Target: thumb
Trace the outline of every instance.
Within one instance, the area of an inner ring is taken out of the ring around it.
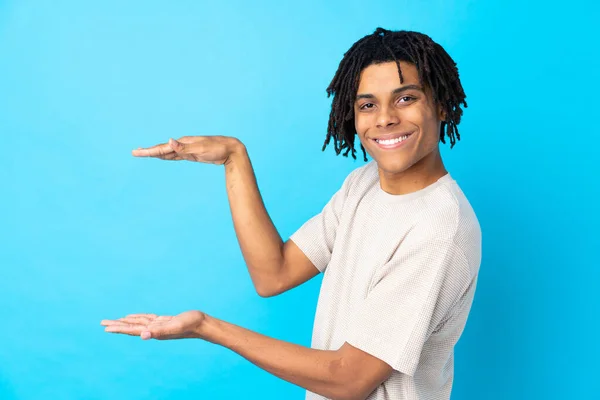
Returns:
[[[145,340],[152,339],[159,339],[164,336],[168,335],[170,333],[168,330],[163,327],[149,327],[145,329],[147,330],[143,330],[140,335],[141,339]]]
[[[162,340],[182,338],[183,330],[180,324],[174,323],[164,322],[160,322],[155,324],[151,324],[147,326],[141,331],[140,336],[143,340],[154,339]]]
[[[169,140],[169,144],[170,146],[175,152],[180,153],[185,152],[187,145],[178,141],[174,139],[170,138]]]

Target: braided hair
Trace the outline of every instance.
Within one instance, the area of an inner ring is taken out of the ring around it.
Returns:
[[[421,85],[430,89],[435,104],[440,105],[445,116],[440,129],[440,140],[445,144],[445,136],[449,137],[452,148],[460,137],[457,126],[460,122],[463,111],[460,104],[467,108],[466,97],[460,81],[456,64],[444,49],[427,35],[412,31],[392,31],[377,27],[374,33],[366,36],[356,42],[343,56],[335,75],[327,89],[328,97],[333,96],[332,106],[329,119],[326,138],[322,150],[326,148],[333,138],[335,151],[338,156],[344,150],[343,156],[347,157],[349,152],[356,159],[355,139],[356,133],[354,122],[354,105],[362,70],[370,65],[393,61],[397,64],[400,82],[404,81],[399,61],[407,62],[416,66]],[[366,151],[361,143],[364,160],[367,161]]]

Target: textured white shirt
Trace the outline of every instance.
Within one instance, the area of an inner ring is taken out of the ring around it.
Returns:
[[[481,259],[481,229],[474,211],[456,182],[449,174],[423,189],[404,195],[391,195],[381,189],[376,162],[372,161],[349,174],[342,186],[320,213],[306,223],[290,237],[319,270],[324,273],[314,324],[312,348],[337,351],[345,342],[382,360],[394,369],[392,375],[369,396],[368,400],[431,399],[449,399],[453,381],[454,347],[464,328],[474,296]],[[316,394],[307,392],[307,399],[324,399]]]

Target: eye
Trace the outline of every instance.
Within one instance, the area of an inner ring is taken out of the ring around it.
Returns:
[[[403,96],[398,99],[399,102],[404,103],[412,101],[416,99],[415,97],[409,96]]]
[[[366,103],[362,105],[359,108],[360,110],[364,110],[371,109],[375,106],[373,103]]]

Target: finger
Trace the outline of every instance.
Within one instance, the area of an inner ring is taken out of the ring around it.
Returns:
[[[167,325],[170,323],[173,317],[167,316],[161,316],[149,321],[146,325],[149,327],[159,327]]]
[[[178,154],[182,154],[187,152],[189,145],[180,141],[171,138],[168,143],[171,148]]]
[[[141,325],[135,325],[127,324],[120,326],[108,326],[105,328],[105,332],[112,333],[124,334],[132,336],[140,336],[142,332],[146,330],[146,327]]]
[[[106,326],[123,326],[133,324],[135,323],[131,322],[127,322],[119,320],[103,320],[102,322],[101,320],[101,325]],[[135,324],[144,325],[146,324],[136,323]]]
[[[161,340],[177,338],[178,337],[177,332],[175,327],[168,325],[159,324],[157,325],[151,325],[143,328],[140,333],[140,337],[145,340],[152,339],[156,339]]]
[[[130,314],[125,317],[144,317],[151,318],[153,319],[158,317],[158,315],[154,314],[141,313],[138,313],[134,314]]]
[[[185,144],[197,143],[205,139],[207,137],[205,136],[183,136],[176,140],[179,142]]]
[[[156,156],[153,158],[158,158],[164,160],[182,160],[183,158],[178,153],[174,152],[163,155]]]
[[[142,317],[123,317],[125,318],[120,318],[119,321],[127,323],[138,324],[148,325],[150,323],[154,320],[154,318]]]
[[[136,155],[136,157],[149,157],[156,158],[164,160],[178,161],[183,160],[185,159],[177,153],[173,151],[172,153],[168,153],[163,155],[150,156],[144,155]]]
[[[163,157],[170,153],[174,153],[172,148],[167,142],[166,144],[162,144],[154,146],[147,148],[137,149],[132,151],[132,155],[138,157]]]
[[[117,320],[102,320],[101,323],[102,326],[117,325],[121,324],[121,322]]]

